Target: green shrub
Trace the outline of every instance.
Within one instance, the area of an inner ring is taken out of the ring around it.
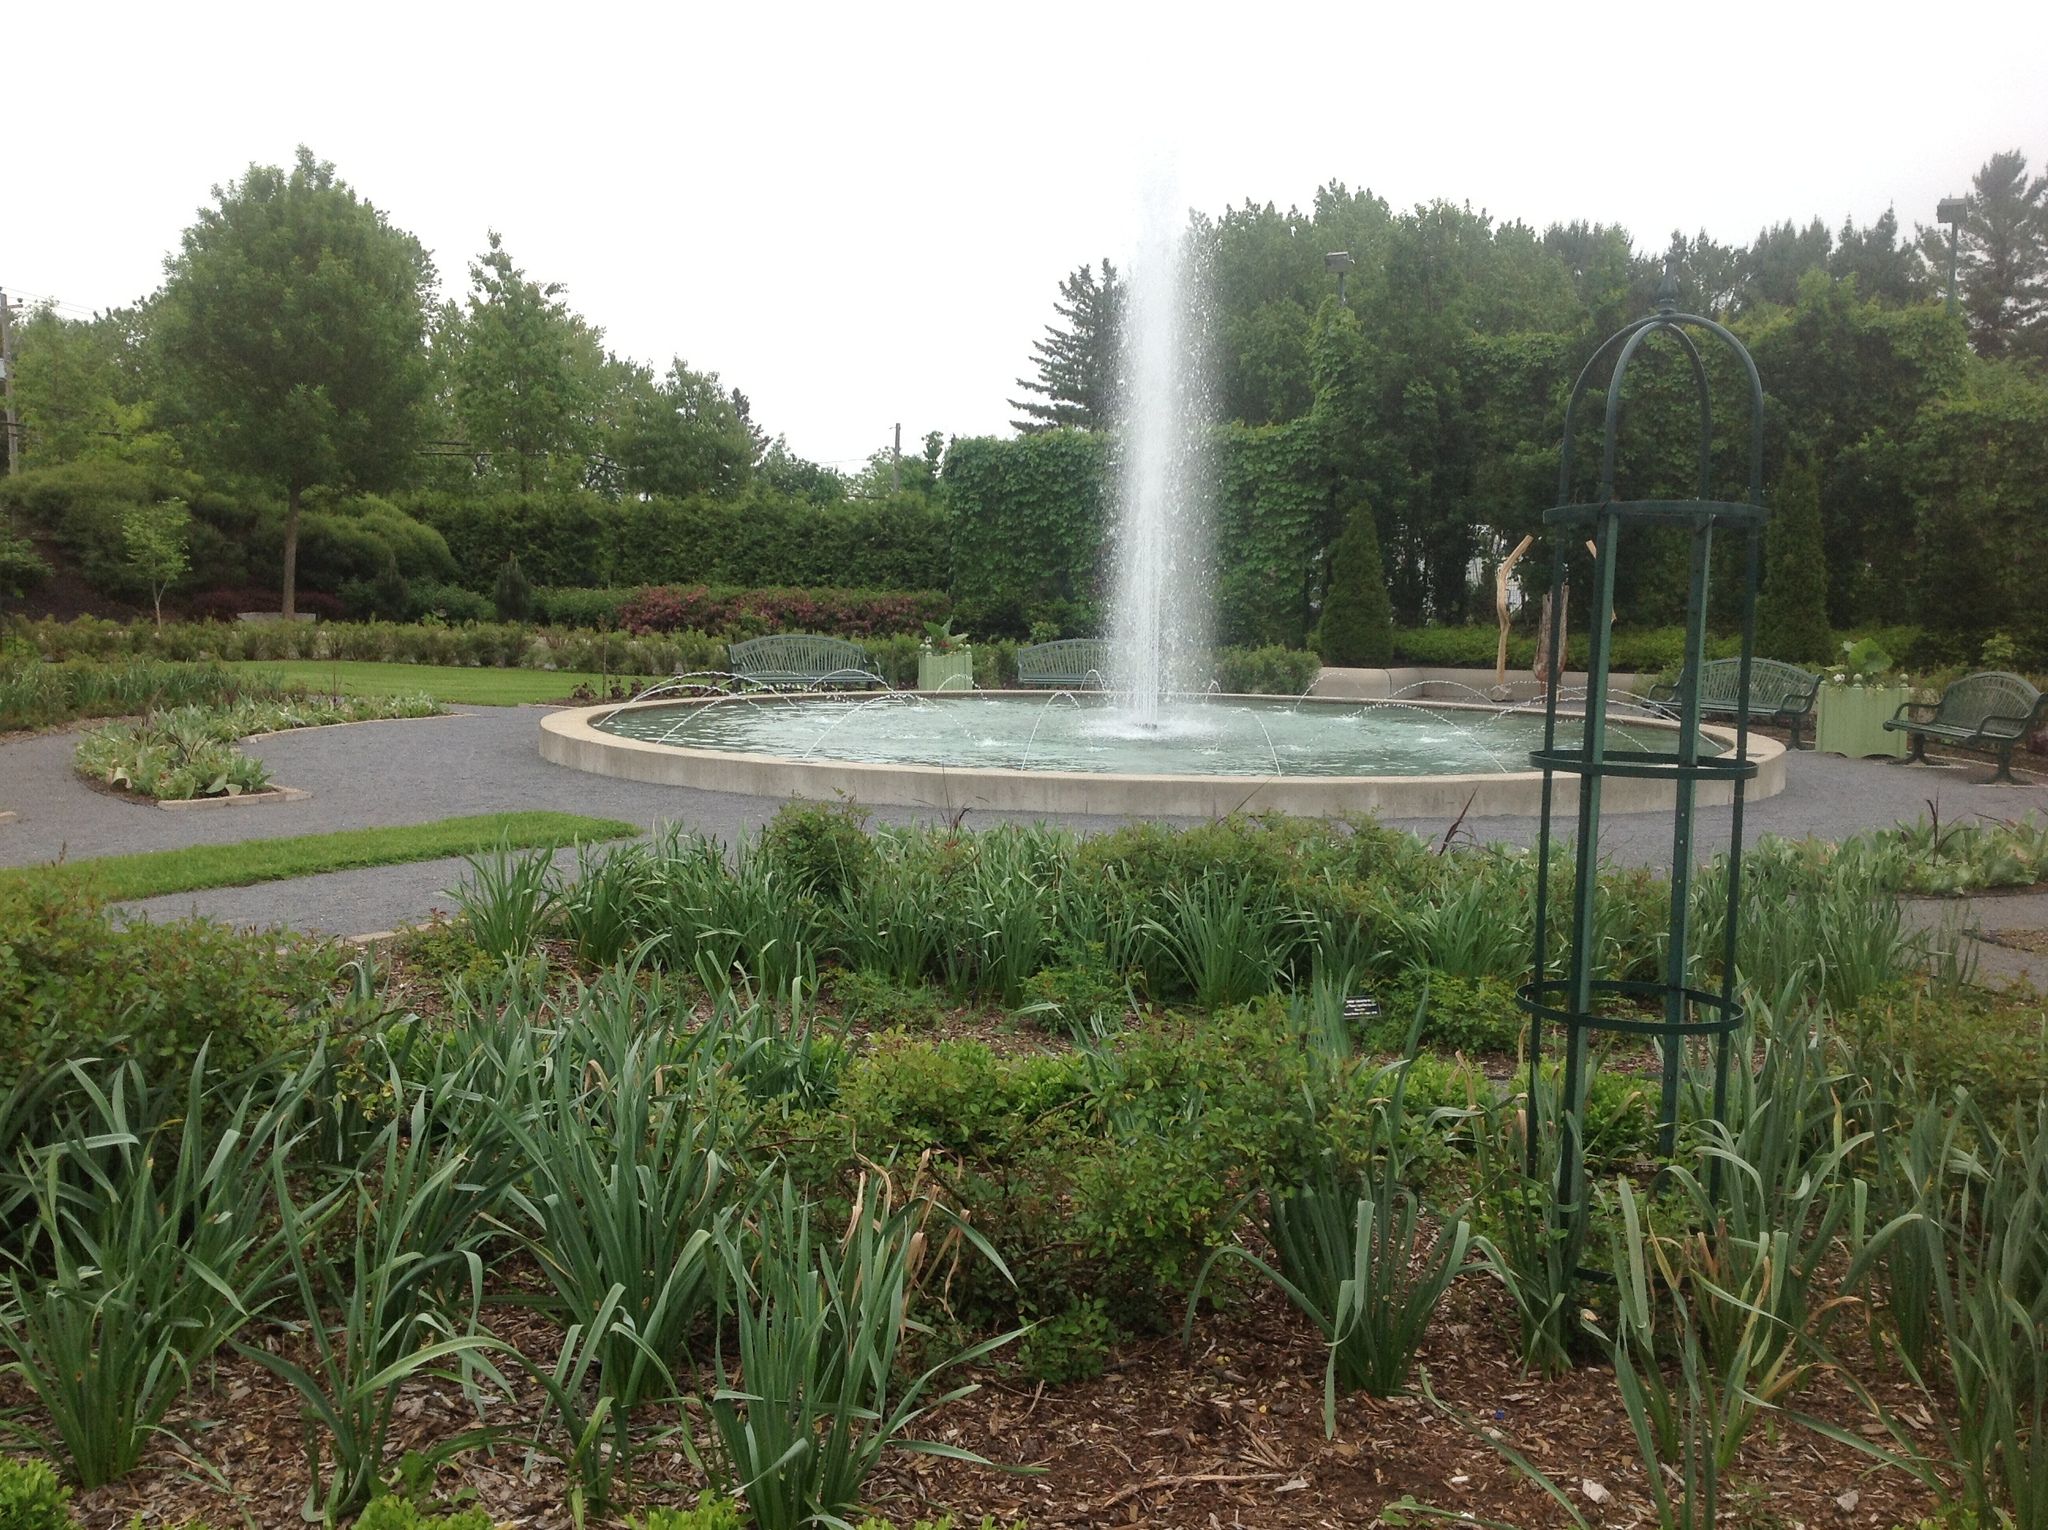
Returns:
[[[1316,653],[1272,645],[1256,648],[1221,648],[1216,651],[1214,662],[1216,680],[1221,690],[1230,694],[1301,696],[1312,686],[1322,665]]]
[[[370,1501],[355,1522],[355,1530],[494,1530],[493,1521],[487,1512],[479,1508],[437,1514],[424,1512],[409,1499],[387,1495]]]
[[[1904,983],[1881,990],[1835,1015],[1835,1027],[1864,1055],[1883,1058],[1893,1066],[1909,1070],[1920,1089],[1944,1095],[1959,1087],[1968,1089],[1988,1112],[1995,1114],[2048,1092],[2048,1010],[2040,999],[2021,990],[2002,993],[1968,987],[1938,993],[1919,983]]]
[[[636,1516],[627,1521],[632,1530],[741,1530],[743,1522],[737,1505],[732,1499],[707,1491],[700,1493],[694,1508],[659,1507],[652,1509],[643,1517]]]
[[[245,935],[205,920],[114,926],[95,898],[70,879],[0,880],[0,1089],[9,1086],[48,1057],[134,1056],[160,1084],[188,1073],[209,1038],[208,1066],[228,1074],[255,1064],[305,1035],[304,1007],[323,994],[338,965],[323,945],[280,939],[275,932]]]
[[[1516,1005],[1514,984],[1492,976],[1458,976],[1441,973],[1411,973],[1390,988],[1380,1016],[1368,1036],[1368,1043],[1380,1051],[1396,1051],[1403,1045],[1417,1005],[1422,1002],[1426,975],[1427,1003],[1421,1035],[1422,1044],[1434,1050],[1459,1053],[1515,1053],[1526,1033],[1526,1018]]]
[[[50,573],[50,567],[27,538],[15,535],[5,527],[0,527],[0,599],[14,599],[41,585]]]
[[[869,971],[836,973],[831,982],[831,995],[844,1017],[880,1029],[925,1029],[938,1025],[943,1013],[941,993],[927,986],[908,987],[885,973]]]
[[[1023,1012],[1055,1031],[1086,1033],[1099,1022],[1113,1026],[1131,1006],[1128,979],[1111,968],[1100,943],[1093,944],[1067,961],[1038,971],[1025,981]]]
[[[878,854],[866,828],[867,812],[849,800],[831,804],[793,801],[780,808],[762,835],[761,854],[800,890],[829,902],[847,894],[857,895],[875,869]]]
[[[848,1065],[839,1098],[867,1152],[878,1155],[892,1146],[915,1150],[937,1145],[961,1152],[999,1149],[1013,1142],[1026,1122],[1070,1097],[1079,1089],[1080,1067],[1069,1058],[1001,1058],[977,1039],[921,1043],[901,1037],[884,1037]]]
[[[1069,1306],[1037,1319],[1020,1342],[1018,1354],[1019,1365],[1027,1377],[1054,1385],[1093,1378],[1103,1372],[1116,1334],[1108,1316],[1108,1301],[1101,1296],[1079,1298]]]
[[[0,1457],[0,1530],[68,1530],[76,1523],[69,1510],[70,1490],[61,1485],[49,1465],[43,1461]]]

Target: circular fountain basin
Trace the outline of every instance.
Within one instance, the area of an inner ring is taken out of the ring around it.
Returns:
[[[551,762],[616,778],[747,794],[960,810],[1210,818],[1236,811],[1328,816],[1355,812],[1402,818],[1533,815],[1540,810],[1541,774],[1528,766],[1529,750],[1541,745],[1541,710],[1465,703],[1214,697],[1163,706],[1154,725],[1139,725],[1105,696],[979,691],[971,694],[888,693],[858,697],[743,695],[560,710],[542,718],[540,754]],[[1668,780],[1623,777],[1603,784],[1603,808],[1610,813],[1670,808],[1674,788]],[[1610,747],[1674,750],[1676,723],[1616,711],[1609,718]],[[1783,788],[1783,746],[1752,734],[1750,798],[1772,795]],[[1695,788],[1700,806],[1729,802],[1731,784],[1705,781]],[[1733,730],[1704,727],[1702,753],[1733,749]],[[1577,778],[1555,777],[1553,807],[1567,810],[1576,802]],[[1561,712],[1560,743],[1577,741],[1578,716]]]

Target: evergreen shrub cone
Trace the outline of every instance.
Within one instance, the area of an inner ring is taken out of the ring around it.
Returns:
[[[1340,667],[1385,667],[1393,658],[1392,608],[1374,520],[1369,505],[1354,505],[1343,533],[1332,550],[1330,571],[1318,633],[1318,648],[1324,664]]]

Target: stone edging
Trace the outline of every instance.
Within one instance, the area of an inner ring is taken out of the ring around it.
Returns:
[[[215,809],[289,802],[303,800],[312,794],[307,790],[275,785],[259,792],[213,797],[158,801],[153,804],[159,810],[177,812]]]

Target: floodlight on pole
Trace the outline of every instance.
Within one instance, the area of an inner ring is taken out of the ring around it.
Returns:
[[[1356,262],[1354,257],[1347,251],[1329,252],[1324,257],[1326,271],[1333,272],[1337,275],[1340,306],[1348,306],[1345,281],[1346,273],[1355,268]]]
[[[1957,312],[1958,300],[1957,288],[1959,240],[1960,229],[1968,213],[1968,199],[1964,197],[1946,197],[1937,202],[1937,222],[1948,226],[1950,231],[1950,263],[1947,302],[1947,311],[1952,316]]]

